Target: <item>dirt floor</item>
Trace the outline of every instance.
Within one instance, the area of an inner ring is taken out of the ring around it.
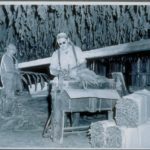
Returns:
[[[45,96],[41,94],[37,95],[34,95],[34,97],[21,97],[19,98],[19,102],[21,106],[21,114],[10,117],[1,117],[0,128],[0,148],[91,148],[91,146],[89,142],[89,137],[86,131],[85,132],[77,133],[73,133],[65,134],[64,136],[64,140],[62,144],[55,143],[50,140],[50,138],[44,138],[42,135],[43,131],[48,115],[48,105],[47,96]],[[93,120],[93,116],[88,116],[84,117],[81,117],[80,123],[83,125],[89,125],[92,120]],[[100,119],[99,116],[95,116],[95,120],[104,119],[102,114],[101,116],[100,114]]]

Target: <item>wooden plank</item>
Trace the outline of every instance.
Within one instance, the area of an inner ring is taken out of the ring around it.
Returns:
[[[89,128],[89,126],[79,126],[77,127],[68,127],[64,128],[65,133],[66,132],[70,132],[69,131],[71,132],[73,131],[77,131],[88,130]]]
[[[20,63],[18,65],[19,68],[23,68],[34,67],[44,65],[50,64],[51,57],[47,57],[47,58],[40,59],[26,62]]]
[[[65,135],[72,134],[79,134],[89,132],[86,130],[84,131],[76,131],[68,132],[64,132]]]
[[[111,56],[125,54],[137,52],[146,51],[150,51],[150,39],[145,39],[143,40],[142,40],[134,42],[122,44],[101,48],[85,51],[83,52],[85,56],[87,59],[100,58],[108,56]],[[48,57],[46,58],[40,59],[32,61],[27,62],[19,63],[18,67],[21,69],[22,68],[34,67],[37,66],[50,64],[51,58],[52,57]]]
[[[65,89],[65,91],[71,99],[75,99],[77,100],[81,98],[90,98],[90,97],[95,98],[105,99],[109,100],[108,99],[110,100],[115,99],[115,100],[120,99],[120,95],[118,94],[117,90],[111,89],[73,89],[69,88],[71,89]],[[86,99],[88,100],[90,99]]]

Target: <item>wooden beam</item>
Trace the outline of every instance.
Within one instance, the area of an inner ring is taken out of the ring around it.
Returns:
[[[100,58],[109,56],[113,56],[117,55],[126,54],[137,52],[146,51],[150,51],[150,39],[146,39],[145,41],[144,39],[139,41],[129,43],[121,44],[113,46],[110,46],[102,48],[95,49],[87,51],[85,51],[83,52],[85,56],[87,59]],[[50,64],[51,58],[52,57],[47,57],[49,58],[45,58],[32,61],[20,63],[19,66],[19,68],[25,68],[38,66],[43,65]]]
[[[79,126],[77,127],[68,127],[64,128],[64,131],[67,132],[77,131],[88,130],[89,128],[89,126]]]
[[[51,57],[47,57],[47,58],[40,59],[26,62],[20,63],[18,65],[19,68],[23,68],[34,67],[44,65],[50,64]]]
[[[126,54],[137,52],[148,51],[150,51],[150,39],[146,39],[148,40],[142,40],[130,43],[128,43],[112,46],[101,48],[96,49],[88,51],[86,51],[84,52],[85,56],[87,59],[96,58],[100,58],[109,56],[113,56],[117,55]]]

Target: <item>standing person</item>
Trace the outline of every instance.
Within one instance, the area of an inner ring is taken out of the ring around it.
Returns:
[[[8,98],[12,98],[15,97],[17,91],[21,92],[22,90],[22,85],[19,71],[17,65],[17,60],[14,55],[17,53],[17,49],[15,45],[10,43],[6,48],[6,51],[2,57],[1,64],[0,73],[1,71],[1,80],[3,87],[5,96]]]

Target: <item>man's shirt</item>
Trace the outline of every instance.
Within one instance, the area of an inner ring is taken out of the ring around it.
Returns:
[[[72,49],[70,48],[71,49],[64,50],[60,50],[60,59],[61,69],[67,69],[71,68],[70,69],[76,66],[77,65],[75,57]],[[56,50],[53,54],[51,58],[50,69],[51,74],[55,75],[55,72],[54,74],[53,69],[58,69],[58,71],[60,67],[59,63],[58,50]],[[84,55],[82,51],[79,47],[75,46],[74,49],[75,47],[76,57],[77,55],[78,64],[81,64],[86,62],[85,56]]]
[[[6,73],[12,73],[16,70],[14,61],[13,57],[9,55],[6,53],[5,53],[2,58],[1,63],[1,69],[0,67],[1,71],[1,75],[5,74]]]

